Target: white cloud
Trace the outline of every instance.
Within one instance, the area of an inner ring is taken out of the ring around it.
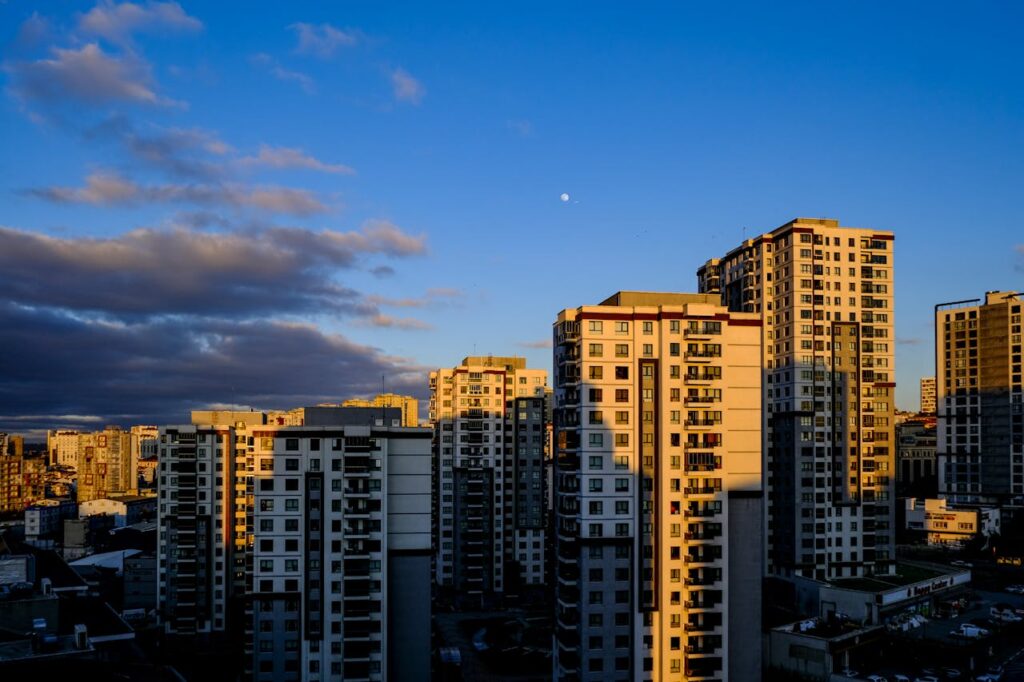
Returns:
[[[325,59],[331,57],[339,47],[350,47],[356,45],[359,39],[357,33],[353,31],[344,31],[326,23],[318,25],[300,22],[287,27],[296,33],[298,41],[296,52],[304,54],[311,54]]]
[[[391,72],[390,77],[395,99],[401,102],[406,102],[417,105],[421,102],[426,93],[425,87],[416,79],[406,71],[400,68],[396,68]]]
[[[197,32],[203,29],[202,22],[186,13],[177,2],[148,2],[140,4],[130,2],[118,3],[104,0],[79,18],[78,29],[83,33],[103,38],[115,44],[129,44],[133,34],[139,32]]]
[[[276,147],[264,144],[260,146],[258,155],[245,157],[238,161],[242,166],[261,166],[278,169],[299,168],[329,173],[351,175],[355,174],[355,170],[348,166],[340,164],[328,164],[305,153],[300,149],[284,147]]]

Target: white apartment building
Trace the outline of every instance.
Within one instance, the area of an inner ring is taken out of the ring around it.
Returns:
[[[247,679],[309,681],[415,679],[430,667],[430,430],[400,427],[400,410],[345,408],[306,408],[302,425],[266,424],[264,413],[193,413],[193,424],[160,428],[160,505],[158,574],[164,626],[171,635],[245,629]],[[242,612],[242,622],[231,622],[229,614]]]
[[[756,313],[763,321],[763,439],[768,573],[781,576],[804,576],[822,580],[890,572],[894,559],[895,450],[894,423],[894,241],[892,232],[840,226],[837,220],[798,218],[766,234],[747,240],[721,258],[710,260],[697,271],[698,283],[702,292],[717,293],[730,310]]]
[[[538,586],[545,582],[547,518],[544,485],[544,452],[546,436],[546,370],[528,369],[523,358],[482,356],[465,358],[459,366],[430,372],[430,419],[434,427],[435,490],[435,580],[459,603],[478,606],[497,594],[503,594],[513,581]]]
[[[51,464],[74,467],[78,466],[78,458],[79,432],[74,430],[48,430],[47,435],[47,450]]]
[[[719,295],[619,292],[601,303],[562,311],[554,325],[555,401],[554,416],[556,528],[556,637],[553,674],[557,680],[747,680],[760,678],[760,622],[762,565],[761,388],[761,317],[752,313],[731,313],[719,304]]]

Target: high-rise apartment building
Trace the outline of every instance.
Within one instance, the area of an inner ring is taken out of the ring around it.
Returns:
[[[46,457],[25,456],[23,437],[0,433],[0,513],[21,512],[32,503],[45,497],[45,481]]]
[[[563,680],[751,680],[760,678],[760,623],[762,562],[761,389],[761,316],[726,311],[716,295],[619,292],[600,304],[561,311],[554,325],[555,401],[556,607],[555,679]]]
[[[138,459],[133,453],[131,433],[112,425],[102,431],[78,434],[78,458],[76,467],[77,481],[77,501],[81,503],[91,500],[115,496],[134,495],[138,493]]]
[[[159,483],[159,596],[165,630],[171,634],[243,632],[245,677],[254,681],[303,680],[307,681],[421,679],[430,666],[430,430],[402,427],[398,409],[305,408],[302,426],[267,424],[263,412],[195,412],[192,425],[161,427]]]
[[[920,412],[927,415],[934,415],[936,412],[936,377],[922,377],[920,380]]]
[[[458,367],[430,372],[430,419],[434,426],[435,492],[435,580],[460,603],[479,606],[497,595],[518,596],[512,587],[545,584],[546,497],[544,487],[544,451],[546,436],[546,370],[528,369],[522,357],[466,357]]]
[[[74,430],[48,430],[47,435],[47,451],[51,464],[64,466],[77,467],[78,463],[79,432]]]
[[[1015,292],[987,292],[983,302],[979,299],[937,305],[935,313],[937,400],[937,461],[940,496],[957,503],[1000,504],[1024,502],[1024,400],[1022,378],[1022,296]]]
[[[885,231],[840,226],[837,220],[798,218],[764,235],[744,241],[721,258],[709,261],[696,273],[701,292],[719,293],[723,304],[731,310],[757,313],[763,321],[763,444],[766,493],[767,569],[778,576],[805,576],[823,580],[890,572],[894,559],[894,481],[895,477],[894,396],[895,390],[893,281],[894,274],[893,233]]]
[[[376,395],[373,399],[350,399],[342,402],[342,407],[389,407],[402,409],[402,426],[414,427],[419,425],[419,401],[414,397],[388,393]]]

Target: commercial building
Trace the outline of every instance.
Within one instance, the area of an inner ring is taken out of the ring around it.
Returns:
[[[388,407],[401,409],[403,426],[414,427],[419,425],[419,401],[414,397],[388,393],[376,395],[373,399],[351,399],[341,402],[342,407]]]
[[[554,325],[554,406],[556,542],[556,624],[554,674],[558,680],[747,680],[760,678],[762,542],[761,399],[761,320],[758,314],[730,312],[720,305],[718,295],[618,292],[600,304],[561,311]]]
[[[957,503],[1008,505],[1024,503],[1024,387],[1022,365],[1022,300],[1016,292],[986,292],[985,298],[937,305],[935,311],[937,398],[937,452],[939,495]]]
[[[260,412],[195,412],[192,424],[160,428],[158,592],[164,629],[174,636],[244,631],[246,678],[254,680],[360,680],[421,679],[430,666],[430,430],[401,427],[398,409],[305,408],[302,426],[268,424]]]
[[[909,498],[904,501],[905,505],[905,522],[907,530],[923,535],[929,545],[954,544],[963,544],[980,534],[986,537],[999,532],[1001,520],[998,509],[991,507],[957,508],[950,506],[946,499],[929,499]]]
[[[131,433],[115,426],[110,426],[102,431],[79,434],[78,442],[77,483],[77,500],[79,504],[95,499],[124,495],[134,495],[138,488],[138,461],[133,452]]]
[[[547,417],[545,396],[547,373],[543,370],[527,368],[524,358],[492,356],[466,357],[457,367],[430,372],[430,418],[434,427],[435,495],[435,580],[459,603],[478,608],[498,596],[517,597],[518,584],[539,585],[545,582],[546,509],[544,487],[544,451]]]
[[[934,415],[936,412],[936,377],[924,377],[920,379],[920,413],[927,415]]]
[[[889,572],[894,559],[895,390],[893,280],[894,274],[893,233],[886,231],[839,226],[838,220],[798,218],[766,234],[746,240],[721,258],[708,261],[697,273],[701,292],[718,294],[728,310],[756,313],[763,322],[763,445],[766,492],[767,572],[781,577],[805,576],[823,580]]]

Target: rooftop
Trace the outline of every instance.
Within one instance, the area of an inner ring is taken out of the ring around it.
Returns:
[[[893,575],[856,578],[844,578],[831,581],[833,586],[840,588],[868,592],[885,592],[900,587],[933,579],[943,575],[942,572],[916,565],[898,563],[896,567],[897,573]]]
[[[618,291],[600,303],[601,306],[624,306],[628,307],[670,305],[705,304],[720,305],[720,296],[715,294],[680,293],[662,292],[627,291]]]

